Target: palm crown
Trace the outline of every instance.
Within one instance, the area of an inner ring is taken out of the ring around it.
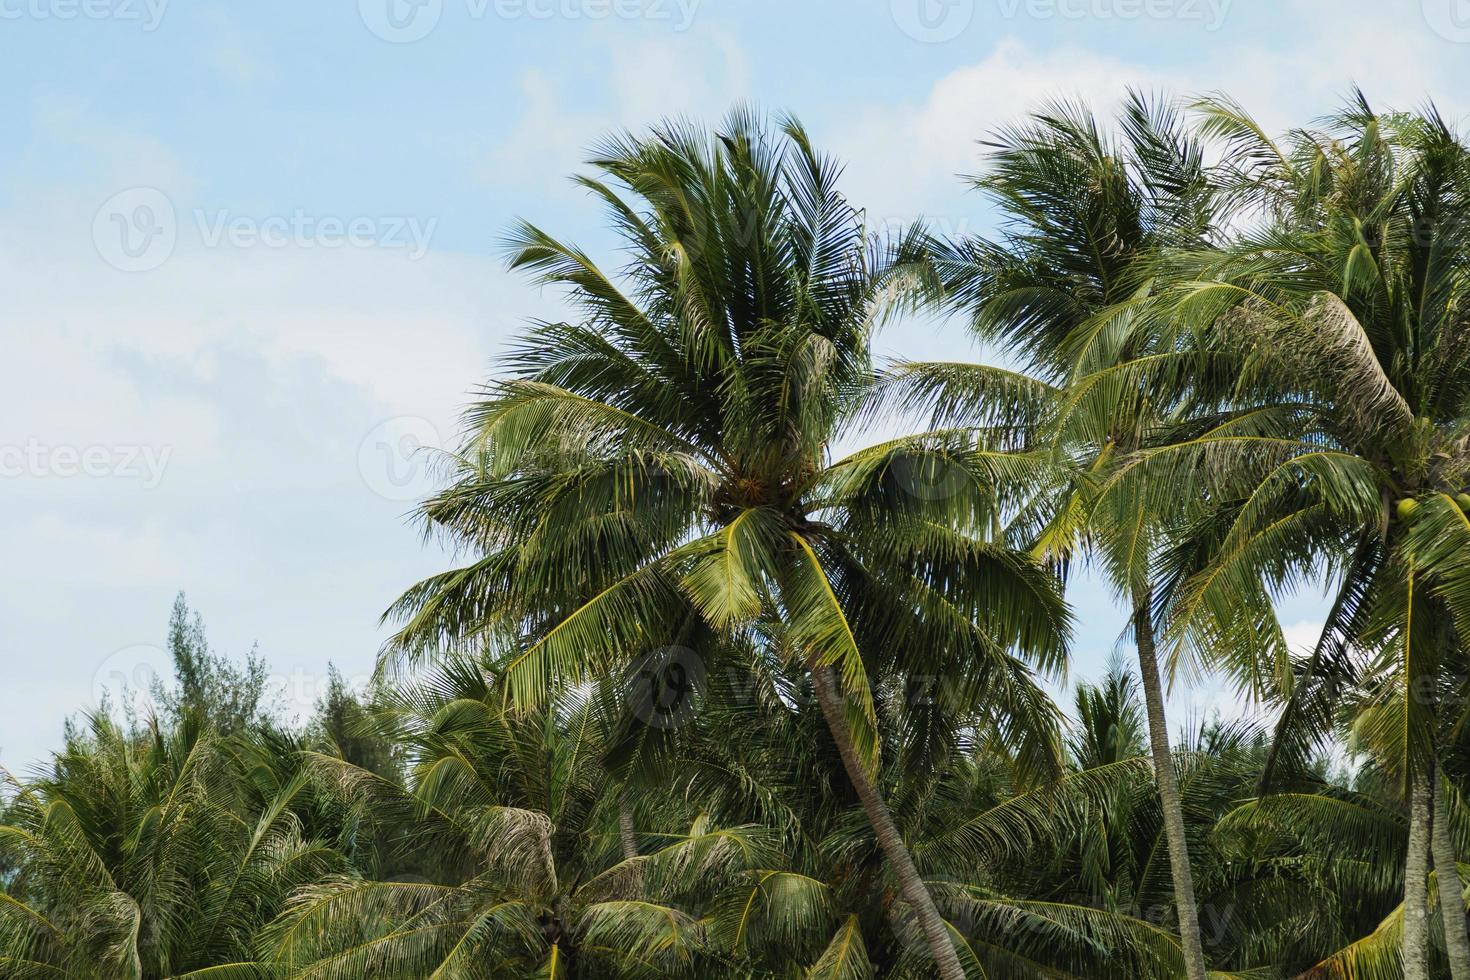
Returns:
[[[1361,103],[1324,132],[1300,132],[1283,150],[1229,104],[1209,106],[1212,128],[1233,140],[1242,164],[1235,182],[1253,187],[1252,201],[1266,201],[1258,228],[1215,254],[1177,258],[1176,283],[1160,300],[1161,314],[1195,326],[1204,342],[1238,348],[1242,367],[1227,396],[1242,409],[1233,423],[1140,455],[1139,470],[1205,466],[1217,498],[1230,503],[1215,516],[1219,543],[1213,562],[1190,582],[1175,613],[1175,635],[1210,634],[1248,605],[1263,584],[1273,595],[1295,586],[1308,573],[1324,570],[1335,580],[1335,600],[1321,642],[1302,669],[1284,725],[1308,738],[1332,718],[1322,710],[1344,680],[1369,665],[1357,655],[1380,656],[1397,665],[1399,690],[1422,689],[1460,645],[1452,632],[1466,620],[1460,574],[1465,519],[1455,496],[1465,490],[1470,460],[1464,436],[1470,419],[1470,353],[1463,336],[1464,251],[1470,232],[1459,218],[1470,175],[1470,157],[1436,116],[1380,118]],[[1406,697],[1395,772],[1429,757],[1433,698]],[[1411,629],[1411,605],[1425,608]]]
[[[75,731],[49,778],[19,785],[5,825],[0,825],[0,852],[23,855],[23,869],[0,894],[0,972],[9,977],[145,978],[208,975],[254,976],[254,939],[293,890],[346,868],[353,856],[338,819],[310,806],[311,791],[292,740],[277,736],[249,739],[214,735],[198,717],[188,717],[171,733],[154,727],[132,734],[104,717],[95,718],[87,732]]]
[[[1011,686],[1022,709],[1027,676],[1005,649],[1018,642],[1044,666],[1058,665],[1066,636],[1066,616],[1048,579],[1032,562],[987,539],[1016,478],[1042,465],[1039,455],[988,446],[969,430],[940,431],[898,438],[832,461],[833,444],[853,438],[872,379],[871,334],[905,281],[905,241],[879,246],[865,234],[860,215],[835,191],[836,167],[814,153],[794,123],[775,142],[750,115],[737,114],[714,145],[698,131],[669,127],[649,141],[613,141],[594,162],[607,176],[637,194],[636,206],[599,180],[581,181],[607,205],[632,255],[621,285],[577,250],[526,224],[513,241],[512,266],[533,270],[543,283],[567,286],[583,321],[537,325],[516,348],[511,377],[492,386],[468,415],[472,432],[451,487],[423,508],[429,524],[485,553],[473,566],[428,581],[405,596],[397,609],[410,617],[399,638],[404,645],[493,635],[526,640],[505,668],[518,702],[532,703],[557,679],[594,676],[689,629],[689,617],[715,629],[746,625],[779,610],[783,644],[807,663],[839,668],[865,764],[876,764],[875,714],[868,680],[918,656]]]
[[[649,139],[614,138],[592,160],[604,177],[579,181],[605,205],[629,255],[620,277],[602,272],[584,253],[526,224],[511,241],[511,265],[567,290],[581,320],[537,325],[514,349],[510,377],[491,386],[468,414],[471,435],[451,487],[423,508],[429,524],[484,554],[474,565],[424,583],[403,598],[403,646],[494,636],[511,646],[503,667],[513,701],[527,707],[557,684],[603,676],[647,650],[687,642],[701,631],[754,631],[767,654],[804,664],[836,716],[829,719],[859,781],[871,778],[880,760],[878,717],[871,680],[909,672],[956,679],[918,710],[955,713],[1005,727],[1034,764],[1056,766],[1054,713],[1011,648],[1018,645],[1045,667],[1060,665],[1067,633],[1066,614],[1050,578],[1035,563],[992,539],[1002,513],[1045,458],[1022,447],[993,445],[976,429],[955,429],[896,438],[833,461],[835,445],[857,439],[874,378],[869,345],[875,330],[918,274],[916,234],[885,242],[868,236],[860,214],[836,190],[838,167],[816,153],[794,121],[772,134],[752,113],[737,112],[715,138],[693,128],[666,124]]]
[[[1459,906],[1458,877],[1435,759],[1444,735],[1443,696],[1463,677],[1467,524],[1460,501],[1470,466],[1464,435],[1470,416],[1470,351],[1464,341],[1467,230],[1463,220],[1470,154],[1436,114],[1379,116],[1361,98],[1321,130],[1295,132],[1280,146],[1233,104],[1217,100],[1203,104],[1206,132],[1226,141],[1231,166],[1225,183],[1241,232],[1216,250],[1168,256],[1158,268],[1168,282],[1143,318],[1202,350],[1232,350],[1240,368],[1227,384],[1199,384],[1199,395],[1231,407],[1229,420],[1213,425],[1184,424],[1120,469],[1115,482],[1158,502],[1169,481],[1187,473],[1205,476],[1194,537],[1210,555],[1197,572],[1182,577],[1168,626],[1176,649],[1203,650],[1245,675],[1262,667],[1286,697],[1268,781],[1286,760],[1301,761],[1336,721],[1342,693],[1355,687],[1357,737],[1410,792],[1411,829],[1406,872],[1405,976],[1425,976],[1423,929],[1430,800],[1436,805],[1436,863],[1444,907]],[[1331,583],[1332,605],[1320,639],[1304,661],[1294,665],[1268,611],[1271,600],[1320,574]],[[1470,975],[1470,949],[1462,920],[1447,932],[1456,976]]]

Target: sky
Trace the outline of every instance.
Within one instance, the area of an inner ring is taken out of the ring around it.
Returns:
[[[980,139],[1051,97],[1080,98],[1106,111],[1131,87],[1185,96],[1224,89],[1276,131],[1331,111],[1357,83],[1377,105],[1415,107],[1432,98],[1450,120],[1463,121],[1470,78],[1470,0],[252,0],[0,0],[0,481],[0,765],[24,771],[60,743],[64,719],[168,667],[162,648],[169,607],[180,589],[205,618],[216,650],[241,657],[257,643],[285,716],[305,716],[334,662],[350,680],[369,674],[385,632],[378,617],[400,590],[450,561],[405,518],[431,481],[419,446],[453,445],[458,413],[524,320],[554,314],[560,302],[506,271],[500,244],[511,222],[522,216],[615,262],[599,212],[567,179],[601,135],[678,115],[713,122],[739,102],[799,116],[821,148],[847,161],[844,190],[878,222],[923,217],[947,234],[986,232],[994,218],[960,177],[980,167]],[[1079,620],[1072,678],[1096,677],[1111,653],[1123,619],[1099,584],[1083,579],[1071,589]],[[883,354],[919,358],[977,356],[959,323],[906,322],[879,338]],[[1173,693],[1174,719],[1241,706],[1225,685],[1207,678]],[[1282,610],[1294,638],[1308,638],[1320,601],[1305,595]]]

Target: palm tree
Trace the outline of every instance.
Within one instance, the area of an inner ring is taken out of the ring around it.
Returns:
[[[1064,103],[1048,107],[989,143],[986,173],[974,181],[997,205],[1004,223],[1001,238],[936,244],[935,261],[949,304],[968,313],[979,337],[999,342],[1026,364],[1023,372],[966,364],[901,364],[891,382],[908,404],[929,400],[944,417],[977,424],[1028,424],[1044,430],[1076,467],[1074,486],[1051,504],[1039,498],[1021,528],[1043,556],[1060,562],[1081,551],[1095,556],[1130,611],[1130,630],[1138,655],[1155,776],[1164,816],[1178,922],[1190,980],[1203,980],[1206,968],[1156,649],[1156,611],[1163,599],[1154,564],[1170,542],[1172,509],[1115,493],[1102,498],[1091,492],[1124,455],[1146,444],[1181,396],[1176,389],[1190,376],[1178,353],[1161,344],[1129,310],[1148,291],[1147,262],[1165,249],[1201,245],[1210,236],[1216,197],[1198,142],[1186,136],[1176,112],[1132,93],[1119,121],[1120,137],[1109,137],[1089,110]]]
[[[15,978],[60,977],[141,980],[169,977],[263,976],[253,944],[256,935],[284,906],[293,890],[345,869],[348,861],[332,840],[309,836],[305,809],[312,792],[303,772],[289,764],[295,753],[274,754],[269,743],[216,736],[186,715],[171,732],[152,725],[133,735],[104,716],[96,716],[87,732],[75,732],[45,779],[10,783],[15,796],[0,830],[0,851],[16,859],[17,872],[0,893],[0,973]]]
[[[934,975],[921,934],[884,881],[882,863],[833,747],[819,737],[825,722],[812,704],[784,695],[800,687],[800,670],[754,656],[716,671],[692,721],[678,730],[666,770],[644,802],[664,793],[697,806],[717,826],[757,823],[768,827],[766,862],[740,873],[702,906],[710,954],[731,960],[732,977],[871,975],[907,980]],[[1179,941],[1130,909],[1080,901],[1069,867],[1047,860],[1065,825],[1067,843],[1094,839],[1097,828],[1070,776],[1029,790],[1002,738],[977,727],[944,730],[943,715],[928,711],[925,700],[903,696],[894,684],[878,683],[874,691],[885,737],[884,762],[877,781],[900,829],[926,874],[964,966],[972,976],[1032,975],[1178,977],[1184,966]],[[1126,788],[1135,797],[1148,782],[1144,759],[1131,759],[1110,771],[1141,777]],[[1084,784],[1105,782],[1099,773],[1076,777]]]
[[[1370,759],[1348,785],[1334,784],[1288,789],[1276,787],[1268,794],[1243,802],[1218,823],[1216,834],[1235,843],[1235,853],[1254,853],[1270,860],[1293,861],[1304,869],[1315,865],[1328,872],[1316,906],[1330,912],[1325,918],[1331,928],[1315,930],[1310,943],[1303,944],[1293,967],[1304,976],[1322,980],[1348,980],[1359,977],[1402,977],[1405,867],[1400,859],[1407,847],[1409,827],[1398,781]]]
[[[883,880],[883,866],[835,752],[819,735],[825,722],[809,703],[780,696],[801,682],[790,666],[766,662],[756,675],[721,670],[716,681],[735,689],[708,694],[695,721],[683,729],[666,792],[699,805],[719,825],[764,824],[774,845],[764,864],[738,877],[705,906],[711,952],[729,957],[753,976],[826,976],[840,963],[858,974],[917,980],[934,975],[921,934]],[[1097,829],[1069,790],[1071,777],[1030,788],[1002,737],[978,727],[945,728],[943,715],[930,712],[924,700],[901,696],[892,684],[874,685],[885,734],[884,763],[877,782],[926,876],[970,976],[1035,975],[1177,977],[1184,966],[1178,939],[1128,909],[1078,901],[1072,880],[1060,885],[1048,858],[1062,824],[1075,839],[1087,840]],[[1142,759],[1122,766],[1147,781]]]
[[[383,702],[383,730],[412,755],[407,789],[339,758],[313,755],[311,769],[349,801],[391,819],[400,829],[401,861],[413,855],[415,872],[392,881],[347,875],[300,889],[288,910],[261,938],[273,966],[289,976],[336,977],[380,971],[442,977],[490,975],[624,976],[833,977],[867,975],[912,980],[934,975],[922,936],[894,899],[863,816],[815,704],[782,696],[801,683],[798,669],[754,657],[717,672],[687,726],[637,734],[622,724],[630,707],[608,686],[563,695],[535,712],[503,712],[499,665],[450,660]],[[1110,971],[1159,980],[1179,975],[1183,957],[1175,938],[1125,911],[1058,899],[1036,855],[1062,809],[1079,816],[1067,826],[1081,840],[1089,822],[1062,791],[1043,787],[1015,799],[1016,768],[991,740],[954,731],[960,747],[943,767],[905,765],[898,750],[886,756],[880,783],[893,795],[895,819],[925,857],[963,964],[976,975],[1100,975]],[[616,811],[629,765],[649,766],[638,802],[640,854],[623,858]],[[911,701],[883,697],[879,716],[903,720]]]
[[[834,448],[863,436],[862,409],[873,380],[869,339],[905,289],[914,237],[878,245],[835,187],[840,168],[814,151],[800,126],[788,120],[774,135],[750,112],[736,112],[715,138],[692,126],[665,124],[647,138],[617,137],[603,144],[592,163],[603,176],[577,180],[606,207],[630,258],[620,276],[604,272],[586,254],[531,225],[520,226],[511,243],[511,265],[567,292],[581,320],[536,325],[514,346],[509,377],[491,385],[467,414],[471,434],[448,489],[423,505],[428,526],[476,555],[471,564],[413,587],[393,610],[406,620],[397,645],[410,651],[466,644],[510,645],[519,652],[505,664],[509,704],[528,709],[560,686],[609,676],[627,664],[667,658],[702,635],[747,636],[759,650],[801,665],[874,834],[946,980],[964,975],[948,932],[874,780],[882,755],[871,677],[919,674],[943,678],[1006,731],[1035,767],[1056,766],[1056,715],[1011,647],[1049,669],[1062,663],[1069,624],[1054,582],[1037,563],[993,538],[993,528],[1025,480],[1045,465],[1041,455],[987,442],[968,429],[901,436],[835,459]],[[964,492],[925,492],[941,471]]]
[[[1349,782],[1316,759],[1310,767],[1279,775],[1279,791],[1252,799],[1270,752],[1264,731],[1250,723],[1213,721],[1192,724],[1173,748],[1194,869],[1217,976],[1296,976],[1306,969],[1321,978],[1393,976],[1398,960],[1396,948],[1383,955],[1381,922],[1392,924],[1402,891],[1402,871],[1392,860],[1405,840],[1405,823],[1397,802],[1371,764]],[[957,850],[973,852],[967,864],[983,868],[986,888],[1013,897],[1005,908],[1053,910],[1059,924],[1078,930],[1084,909],[1099,937],[1113,937],[1105,967],[1080,959],[1060,933],[1045,934],[1048,947],[1034,967],[1047,966],[1081,976],[1182,974],[1181,943],[1151,944],[1135,916],[1153,916],[1171,897],[1161,808],[1151,776],[1137,681],[1115,665],[1098,685],[1082,685],[1077,692],[1080,724],[1071,742],[1074,769],[1053,784],[1022,792],[996,792],[987,803],[945,810],[929,835],[917,835],[919,853],[927,860]],[[1004,945],[1008,952],[1038,955],[1013,939]],[[1364,972],[1337,966],[1356,963]]]
[[[718,828],[701,816],[689,817],[673,796],[645,802],[645,811],[659,808],[659,827],[685,821],[683,830],[659,834],[652,854],[623,860],[616,827],[621,790],[605,778],[604,755],[614,734],[597,700],[584,692],[566,692],[534,711],[506,713],[494,665],[453,659],[381,700],[377,724],[411,759],[406,786],[335,755],[310,753],[309,770],[341,800],[391,819],[399,873],[385,879],[353,873],[324,877],[297,891],[285,911],[259,938],[270,966],[293,978],[340,978],[381,975],[448,978],[705,976],[718,967],[705,952],[705,926],[691,910],[766,853],[765,832],[755,827]]]
[[[1470,183],[1470,152],[1435,112],[1379,116],[1360,98],[1323,130],[1295,132],[1279,145],[1238,107],[1222,98],[1203,102],[1204,133],[1225,142],[1241,231],[1218,251],[1174,257],[1157,313],[1203,348],[1238,352],[1242,368],[1223,397],[1244,411],[1243,424],[1198,431],[1169,445],[1141,448],[1117,480],[1162,489],[1166,480],[1207,476],[1210,500],[1229,505],[1217,516],[1209,561],[1179,590],[1168,631],[1175,649],[1210,647],[1244,673],[1285,662],[1280,647],[1263,655],[1260,643],[1218,644],[1220,636],[1241,636],[1240,615],[1324,571],[1333,584],[1333,602],[1320,639],[1292,676],[1278,734],[1278,757],[1300,756],[1330,731],[1341,692],[1371,678],[1380,708],[1358,719],[1358,734],[1390,755],[1380,759],[1401,782],[1409,804],[1402,924],[1404,977],[1428,977],[1428,867],[1434,854],[1452,976],[1470,977],[1470,949],[1453,846],[1430,847],[1443,732],[1458,729],[1443,713],[1463,702],[1469,525],[1459,498],[1470,481],[1470,356],[1463,295],[1470,280],[1470,230],[1463,219]]]

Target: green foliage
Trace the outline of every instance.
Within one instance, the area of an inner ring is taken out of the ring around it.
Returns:
[[[169,731],[154,725],[140,736],[130,736],[105,716],[97,716],[87,733],[73,737],[46,777],[13,786],[15,794],[0,832],[0,846],[20,867],[0,898],[0,949],[11,977],[138,978],[187,975],[192,971],[251,960],[256,934],[277,914],[293,891],[346,867],[333,842],[310,835],[297,807],[307,792],[306,780],[290,756],[276,769],[265,745],[215,733],[188,719]]]
[[[381,702],[388,694],[382,690],[370,691],[366,702],[350,688],[335,666],[329,665],[327,690],[316,704],[314,720],[307,733],[307,741],[319,750],[337,756],[354,765],[390,779],[399,778],[402,763],[400,747],[382,734],[374,714],[374,700]]]
[[[263,720],[267,706],[264,701],[267,666],[253,648],[241,665],[211,650],[202,617],[189,609],[184,593],[180,592],[176,597],[168,624],[167,647],[174,669],[173,684],[154,681],[153,699],[165,719],[176,722],[186,716],[197,715],[220,733],[233,734]]]
[[[334,669],[313,718],[298,732],[269,717],[260,658],[216,655],[180,593],[168,626],[175,681],[157,688],[158,718],[88,718],[40,773],[0,784],[0,977],[715,979],[930,978],[945,936],[968,978],[1175,978],[1186,972],[1189,924],[1167,841],[1183,835],[1210,977],[1390,978],[1403,975],[1409,774],[1446,780],[1453,849],[1470,849],[1470,649],[1470,360],[1464,296],[1470,295],[1470,150],[1434,112],[1376,114],[1361,96],[1336,118],[1276,140],[1223,97],[1183,109],[1134,94],[1111,127],[1076,105],[1054,104],[992,137],[978,182],[1003,218],[995,240],[938,241],[920,227],[876,236],[800,125],[738,110],[714,132],[683,122],[605,140],[579,183],[604,210],[624,252],[617,270],[527,222],[507,242],[510,266],[566,294],[573,322],[531,324],[466,413],[466,437],[418,516],[464,563],[409,588],[388,612],[397,627],[374,685],[358,693]],[[1061,714],[1037,678],[1064,673],[1072,626],[1059,578],[1078,560],[1095,562],[1129,606],[1139,677],[1116,661]],[[875,365],[874,334],[922,302],[960,310],[1023,371],[956,363]],[[1168,666],[1221,669],[1274,714],[1269,729],[1211,718],[1171,732],[1155,678],[1155,639]],[[1292,589],[1326,584],[1332,611],[1311,650],[1288,650],[1273,604]],[[1443,976],[1443,928],[1464,921],[1432,888],[1433,975]]]

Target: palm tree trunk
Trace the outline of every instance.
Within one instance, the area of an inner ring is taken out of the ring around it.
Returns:
[[[898,879],[902,894],[916,912],[929,948],[937,963],[941,980],[965,980],[965,973],[948,933],[948,929],[915,865],[883,799],[855,753],[839,692],[830,666],[812,666],[811,672],[818,701],[847,773],[861,801],[885,858]]]
[[[1430,782],[1423,773],[1412,773],[1407,777],[1410,781],[1410,804],[1407,852],[1405,862],[1405,894],[1403,908],[1403,944],[1402,951],[1404,980],[1429,980],[1428,889],[1427,881],[1430,849],[1431,797]]]
[[[1463,886],[1458,872],[1456,850],[1452,830],[1452,817],[1444,780],[1437,771],[1432,779],[1431,847],[1438,886],[1440,909],[1446,942],[1446,948],[1452,980],[1470,980],[1470,937],[1467,933]]]
[[[1135,634],[1156,780],[1170,859],[1181,943],[1188,980],[1206,980],[1206,968],[1179,791],[1172,761],[1149,597],[1145,596],[1137,605],[1134,615]]]
[[[638,856],[633,811],[625,789],[618,794],[618,808],[620,841],[624,860],[629,860]]]

